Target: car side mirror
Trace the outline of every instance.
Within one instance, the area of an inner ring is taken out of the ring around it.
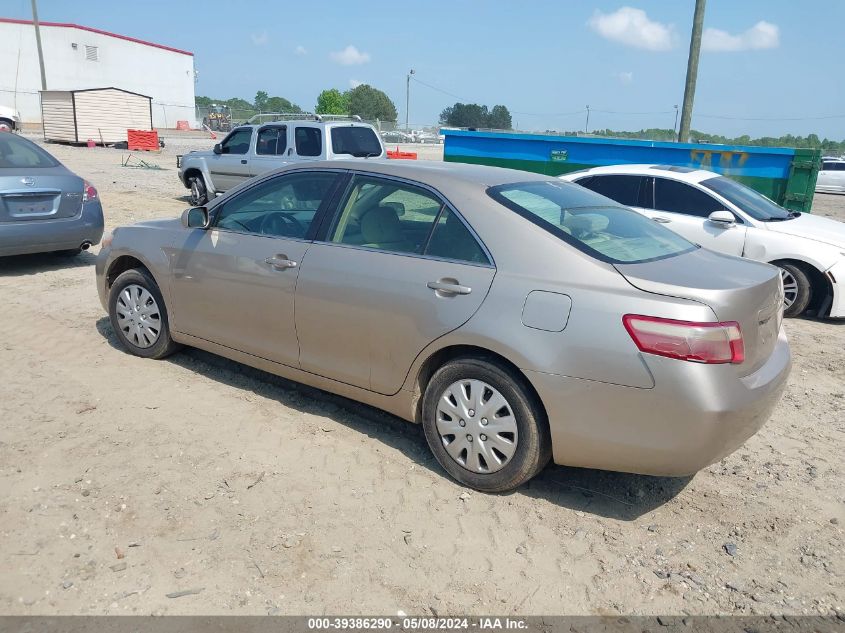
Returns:
[[[200,228],[204,229],[208,227],[209,221],[209,215],[206,207],[194,207],[183,210],[181,217],[181,222],[184,228]]]
[[[733,213],[727,210],[718,210],[720,211],[715,211],[707,217],[710,222],[725,228],[735,225],[736,221],[736,218]]]
[[[218,155],[222,154],[223,153],[222,146],[220,143],[216,143],[213,148],[213,152]]]

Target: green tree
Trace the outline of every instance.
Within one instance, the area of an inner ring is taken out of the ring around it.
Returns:
[[[495,105],[490,111],[486,105],[473,104],[464,104],[460,102],[444,109],[440,114],[440,124],[456,127],[483,128],[501,129],[505,130],[512,129],[512,116],[505,105]]]
[[[395,106],[388,96],[382,91],[374,88],[367,84],[362,84],[345,93],[348,105],[348,111],[350,115],[357,115],[366,120],[397,121],[397,111]]]
[[[512,129],[512,118],[508,109],[502,105],[495,105],[490,112],[487,128],[507,130]]]
[[[315,109],[315,113],[319,114],[342,115],[348,114],[348,93],[342,93],[337,89],[333,88],[331,89],[323,90],[318,97]]]
[[[262,111],[266,110],[266,107],[268,99],[268,93],[264,91],[257,91],[254,101],[254,106],[257,110]]]
[[[274,96],[267,99],[265,111],[283,113],[298,113],[302,112],[301,108],[287,99],[286,98]]]
[[[216,101],[211,98],[204,96],[195,96],[195,105],[198,107],[206,108],[210,106],[210,105]]]

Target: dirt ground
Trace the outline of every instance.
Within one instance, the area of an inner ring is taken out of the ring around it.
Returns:
[[[0,613],[11,614],[465,614],[770,614],[828,614],[845,610],[845,493],[842,446],[845,441],[845,322],[786,321],[795,361],[788,390],[767,425],[734,455],[688,479],[664,479],[551,466],[527,486],[509,495],[470,493],[448,479],[430,455],[420,429],[378,411],[191,349],[160,362],[138,359],[120,351],[94,290],[93,251],[70,261],[49,255],[8,258],[0,263]],[[133,154],[164,169],[159,171],[121,167],[121,150],[50,145],[50,151],[100,189],[108,227],[176,214],[186,207],[186,193],[176,178],[175,154],[212,144],[207,138],[187,136],[169,138],[162,154]],[[845,220],[845,196],[817,195],[814,212]],[[441,148],[415,148],[436,159]]]

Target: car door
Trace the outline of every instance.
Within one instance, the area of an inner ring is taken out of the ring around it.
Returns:
[[[646,180],[646,198],[640,197],[646,207],[641,211],[649,217],[693,242],[715,251],[736,256],[743,256],[747,229],[742,219],[735,214],[736,222],[729,224],[720,223],[709,220],[709,215],[715,211],[726,210],[725,205],[713,196],[688,183],[673,179],[656,176],[647,178],[654,184],[650,188]],[[653,196],[650,205],[648,198],[649,188]]]
[[[294,320],[294,293],[300,268],[325,207],[340,176],[339,172],[324,170],[319,172],[301,171],[280,175],[250,187],[213,209],[210,229],[189,229],[170,254],[172,282],[172,323],[177,331],[293,367],[298,366],[299,351]]]
[[[250,174],[255,176],[280,167],[290,162],[287,156],[293,151],[288,142],[288,127],[284,125],[270,125],[260,128],[257,132],[256,137],[255,152],[250,162]]]
[[[234,187],[250,177],[249,155],[252,142],[253,132],[252,127],[236,128],[220,143],[221,153],[212,154],[207,161],[208,168],[215,191],[220,192],[226,191]]]
[[[355,175],[350,181],[331,223],[327,217],[324,228],[304,259],[296,290],[296,322],[300,345],[300,364],[304,370],[383,394],[398,392],[416,356],[432,341],[464,324],[482,304],[496,271],[489,256],[465,223],[432,189],[392,178]]]

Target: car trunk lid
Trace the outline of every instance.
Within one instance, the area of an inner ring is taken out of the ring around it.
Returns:
[[[770,265],[720,254],[702,248],[677,256],[645,263],[615,265],[616,269],[635,287],[646,292],[698,301],[710,307],[719,322],[734,321],[740,323],[745,349],[745,361],[738,366],[742,375],[751,374],[764,364],[774,350],[781,324],[783,307],[783,291],[778,270]]]
[[[84,180],[63,167],[42,170],[19,168],[5,168],[0,171],[0,223],[50,220],[76,217],[82,209]]]

